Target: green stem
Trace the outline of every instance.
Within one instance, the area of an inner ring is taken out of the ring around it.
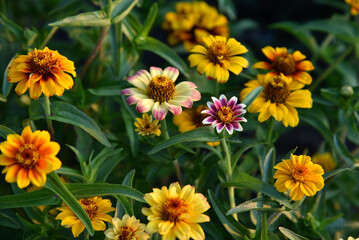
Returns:
[[[268,125],[269,123],[268,127],[268,131],[267,134],[266,142],[270,147],[273,144],[272,137],[275,121],[275,120],[272,116],[269,120]]]
[[[227,182],[230,182],[232,179],[232,174],[231,159],[228,146],[226,142],[226,140],[224,136],[221,140],[221,144],[223,147],[223,148],[225,155],[225,162],[224,166],[226,166],[227,176]],[[228,190],[230,205],[230,207],[231,209],[235,207],[235,202],[234,187],[229,187]],[[234,212],[233,216],[237,221],[238,219],[236,212],[235,214]]]
[[[267,228],[267,212],[265,211],[261,211],[261,240],[266,240],[268,239]]]
[[[53,126],[51,119],[47,118],[51,116],[51,112],[50,103],[49,97],[44,95],[44,105],[45,117],[49,131],[51,136],[51,140],[54,140],[55,136],[55,134]]]
[[[214,96],[218,97],[216,96],[218,96],[219,88],[219,84],[217,80],[214,80],[214,94],[213,92]]]
[[[59,28],[57,27],[53,27],[50,31],[46,38],[42,44],[40,48],[42,49],[46,46],[49,41],[53,36]]]
[[[333,62],[317,79],[317,80],[313,82],[313,83],[309,88],[310,91],[312,92],[319,86],[321,82],[329,76],[329,75],[345,58],[349,56],[349,54],[353,51],[354,47],[353,45],[352,45]]]

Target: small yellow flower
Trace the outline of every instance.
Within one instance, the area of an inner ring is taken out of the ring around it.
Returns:
[[[337,162],[335,161],[330,153],[324,153],[320,154],[317,154],[313,155],[312,159],[313,163],[318,164],[322,166],[325,172],[325,173],[335,170],[337,166]]]
[[[301,89],[303,85],[282,74],[273,76],[263,75],[257,75],[257,80],[251,80],[245,84],[246,88],[243,89],[240,94],[240,99],[242,100],[253,90],[259,86],[263,86],[263,90],[257,98],[253,102],[248,108],[248,112],[255,113],[259,112],[258,121],[261,122],[265,121],[272,116],[278,121],[281,121],[286,127],[288,126],[294,127],[298,125],[299,121],[298,113],[296,108],[311,108],[313,103],[310,91]]]
[[[69,73],[76,77],[74,63],[58,53],[58,51],[53,51],[46,47],[42,50],[38,50],[36,49],[26,55],[20,55],[12,61],[7,78],[9,82],[18,83],[15,89],[16,93],[20,95],[24,93],[29,89],[30,97],[37,100],[43,92],[47,96],[59,95],[58,96],[63,95],[64,89],[70,89],[73,85],[73,80]]]
[[[93,227],[95,231],[103,231],[106,229],[106,225],[103,221],[112,222],[112,217],[106,213],[116,210],[111,205],[111,201],[107,199],[103,199],[100,197],[92,197],[94,198],[78,199],[79,202],[86,212],[90,219]],[[61,226],[72,227],[72,232],[74,237],[78,237],[81,232],[85,229],[85,225],[82,222],[68,206],[64,202],[62,207],[56,208],[62,212],[58,214],[56,218],[57,219],[61,220]]]
[[[21,135],[15,134],[11,134],[7,135],[7,141],[2,142],[0,145],[0,150],[2,153],[0,156],[0,165],[6,166],[1,173],[6,173],[5,177],[5,181],[12,183],[17,182],[19,188],[24,188],[28,186],[30,182],[39,187],[44,186],[46,179],[46,174],[58,169],[61,167],[61,161],[56,156],[60,150],[60,146],[57,142],[50,141],[50,134],[46,131],[38,131],[32,132],[31,128],[27,125],[23,130]]]
[[[359,238],[355,238],[355,239],[351,236],[350,237],[349,236],[347,240],[355,240],[359,240]],[[345,240],[343,238],[339,238],[341,239],[337,239],[340,240]]]
[[[168,188],[164,186],[160,189],[154,188],[152,193],[145,194],[144,199],[150,206],[150,208],[142,208],[142,213],[147,216],[149,222],[146,228],[147,232],[152,233],[158,232],[162,235],[162,239],[169,240],[174,240],[177,238],[183,240],[188,240],[191,238],[195,240],[205,239],[205,235],[199,223],[210,221],[209,217],[203,213],[210,208],[206,198],[200,193],[195,193],[195,189],[192,185],[187,185],[182,188],[177,182],[171,184]]]
[[[113,228],[111,228],[107,229],[104,233],[106,236],[106,240],[146,240],[150,238],[150,236],[145,232],[144,231],[146,227],[146,225],[145,224],[141,224],[139,220],[137,220],[134,216],[130,217],[129,215],[125,214],[122,219],[116,218],[112,218],[112,222]]]
[[[351,10],[350,8],[350,13],[355,16],[359,14],[359,0],[345,0],[345,1],[349,6],[350,4]]]
[[[289,189],[289,195],[294,201],[298,201],[304,197],[304,195],[309,196],[313,196],[324,187],[324,180],[322,176],[324,172],[323,168],[318,164],[313,164],[310,157],[305,155],[296,156],[292,154],[290,159],[286,159],[274,166],[275,169],[277,169],[274,175],[274,179],[276,179],[275,185],[276,189],[280,192],[285,192]]]
[[[228,19],[223,15],[218,13],[216,8],[208,5],[206,2],[202,1],[196,2],[180,2],[176,4],[176,12],[170,12],[165,15],[165,20],[162,26],[169,34],[168,41],[171,46],[183,42],[185,49],[190,50],[196,44],[203,44],[202,38],[211,35],[218,35],[227,37],[229,36]]]
[[[205,73],[208,79],[216,79],[220,83],[225,83],[229,78],[229,71],[230,71],[237,75],[242,72],[243,68],[247,68],[249,64],[245,58],[238,56],[248,51],[245,46],[244,46],[233,38],[228,38],[221,36],[213,36],[212,35],[203,38],[204,46],[200,45],[196,45],[190,52],[192,53],[188,58],[191,67],[197,66],[197,71],[201,74]]]
[[[149,136],[155,134],[156,136],[160,136],[161,134],[161,130],[159,129],[161,126],[162,125],[158,125],[159,120],[156,120],[152,121],[152,116],[150,116],[146,113],[144,113],[143,115],[142,113],[142,118],[136,118],[136,122],[134,122],[134,125],[138,128],[134,130],[137,131],[138,131],[140,135],[145,136]]]

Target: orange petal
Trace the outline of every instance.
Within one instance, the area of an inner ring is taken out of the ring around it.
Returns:
[[[33,143],[36,148],[38,148],[42,145],[48,142],[50,142],[51,137],[50,136],[49,132],[45,131],[35,131],[33,134]]]
[[[270,63],[262,61],[255,63],[252,68],[259,69],[272,69],[272,67]]]
[[[48,173],[52,172],[53,167],[50,161],[46,159],[40,159],[36,164],[35,166],[37,171],[39,171],[41,173]]]
[[[295,51],[292,55],[293,58],[295,62],[298,62],[303,60],[307,57],[304,55],[299,51]]]
[[[0,165],[5,166],[11,165],[17,163],[16,159],[15,158],[11,158],[7,157],[3,154],[1,154],[0,157]]]
[[[40,173],[35,169],[37,168],[31,168],[33,169],[29,169],[28,175],[31,182],[35,185],[39,187],[44,186],[46,181],[46,174],[42,173]]]
[[[304,84],[311,84],[312,80],[312,78],[308,73],[300,71],[293,73],[292,76],[294,79]]]
[[[313,65],[310,61],[306,60],[304,61],[302,61],[296,64],[295,67],[298,70],[305,71],[309,71],[314,70],[314,66]]]
[[[32,143],[32,131],[30,126],[26,126],[23,130],[21,135],[25,141],[25,143]]]
[[[48,155],[55,156],[60,150],[60,145],[58,143],[54,142],[46,142],[40,146],[39,151],[38,149],[39,154],[44,155]]]
[[[28,169],[24,168],[21,168],[18,173],[17,176],[17,183],[19,188],[21,189],[27,187],[30,183],[30,181],[28,173]]]
[[[19,164],[14,164],[16,165],[9,166],[4,169],[2,173],[4,173],[6,171],[5,181],[9,183],[13,183],[16,182],[17,178],[17,175],[20,169],[21,169],[21,165]]]
[[[276,56],[276,53],[273,47],[269,46],[266,46],[266,47],[262,49],[262,51],[267,58],[272,61],[274,61]]]

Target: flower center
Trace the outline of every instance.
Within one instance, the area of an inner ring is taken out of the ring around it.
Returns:
[[[19,164],[20,163],[22,166],[23,167],[28,168],[32,168],[39,159],[39,155],[33,144],[25,144],[19,148],[17,153],[15,157]]]
[[[208,50],[207,49],[207,54],[209,58],[212,63],[221,65],[224,64],[220,61],[224,60],[227,60],[229,56],[230,52],[227,46],[224,42],[219,41],[210,46]]]
[[[234,119],[234,113],[230,107],[226,106],[222,106],[218,112],[217,115],[220,121],[224,123],[229,123],[233,121]]]
[[[131,228],[127,226],[124,226],[120,228],[120,232],[117,236],[118,238],[116,239],[121,240],[132,240],[135,234],[134,235],[134,230]]]
[[[290,90],[288,89],[288,85],[281,76],[274,76],[272,80],[266,85],[264,89],[264,93],[265,97],[271,101],[273,103],[284,103],[286,99],[290,93]]]
[[[173,82],[169,77],[165,76],[161,75],[163,76],[155,76],[150,82],[147,88],[147,92],[149,97],[153,99],[156,102],[161,102],[159,103],[165,102],[171,99],[173,99],[175,91],[175,86]]]
[[[305,165],[299,164],[297,164],[294,168],[292,172],[292,176],[295,180],[300,182],[302,183],[309,177],[310,173],[308,169]]]
[[[98,208],[97,204],[93,201],[89,199],[80,199],[79,201],[83,208],[86,212],[90,219],[91,220],[95,217],[97,216]]]
[[[165,221],[168,221],[175,222],[175,223],[180,220],[180,215],[187,212],[187,205],[184,201],[183,199],[179,198],[171,198],[173,199],[169,199],[163,204],[162,208],[163,216],[162,216]]]
[[[282,73],[285,75],[290,75],[294,72],[296,71],[295,64],[295,62],[291,54],[285,53],[284,53],[279,56],[276,57],[273,63],[273,67],[277,73]]]
[[[38,50],[34,50],[31,54],[30,61],[29,59],[29,64],[33,73],[36,73],[40,74],[45,78],[53,75],[51,69],[52,71],[52,67],[56,64],[56,60],[52,60],[52,53],[50,52],[46,52]]]

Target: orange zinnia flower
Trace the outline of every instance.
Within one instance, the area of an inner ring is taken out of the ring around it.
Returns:
[[[15,89],[16,93],[20,95],[24,93],[29,89],[30,97],[37,100],[43,92],[47,96],[51,96],[56,95],[61,96],[65,89],[70,89],[73,85],[73,80],[69,73],[76,77],[74,63],[58,53],[58,51],[53,51],[46,47],[42,50],[38,50],[36,49],[26,55],[20,55],[12,61],[7,78],[9,82],[18,83]]]
[[[270,46],[266,47],[262,49],[263,54],[273,63],[263,62],[265,61],[258,62],[253,65],[253,68],[263,69],[267,69],[273,71],[266,74],[273,76],[282,73],[287,76],[291,76],[295,80],[303,84],[310,84],[312,81],[312,77],[305,71],[309,71],[314,70],[314,66],[312,64],[309,60],[303,60],[307,57],[300,52],[301,51],[296,51],[292,54],[287,52],[287,48],[283,47],[278,47],[274,48]]]
[[[40,187],[44,185],[46,181],[46,174],[58,169],[61,167],[61,161],[56,156],[60,149],[60,147],[58,143],[50,141],[50,134],[46,131],[38,131],[32,132],[30,127],[26,126],[22,132],[21,136],[17,134],[9,134],[7,137],[7,141],[0,143],[0,149],[2,153],[0,156],[0,165],[6,166],[1,173],[6,173],[5,180],[10,183],[17,182],[19,188],[26,188],[30,183],[30,181],[35,185]]]

